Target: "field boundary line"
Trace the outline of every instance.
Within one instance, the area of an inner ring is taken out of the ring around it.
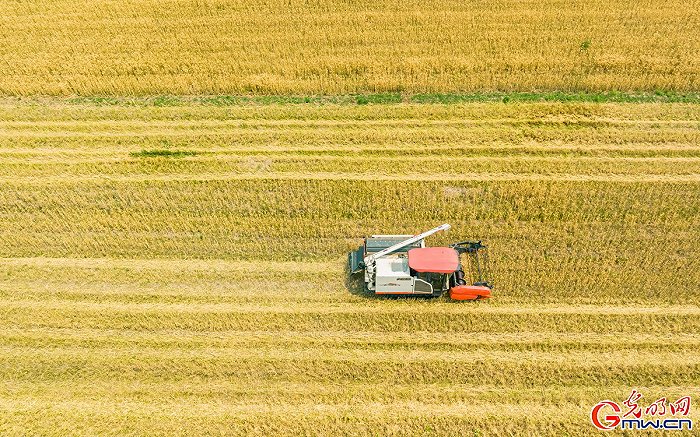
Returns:
[[[18,97],[7,95],[0,97],[0,104],[21,104],[28,105],[47,104],[105,106],[143,106],[166,107],[193,105],[202,106],[307,106],[330,105],[356,106],[373,105],[395,105],[404,103],[452,105],[470,103],[500,103],[504,104],[540,102],[581,103],[700,103],[700,93],[664,91],[659,92],[639,91],[578,92],[572,91],[546,91],[534,92],[514,91],[509,92],[433,93],[402,93],[398,92],[319,95],[227,94],[191,95],[166,94],[142,96],[88,96]]]

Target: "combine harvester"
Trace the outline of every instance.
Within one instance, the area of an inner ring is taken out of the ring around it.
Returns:
[[[352,275],[364,270],[365,289],[379,295],[409,295],[438,297],[448,290],[450,298],[456,300],[471,300],[489,298],[493,287],[489,274],[487,247],[480,242],[466,241],[452,244],[448,247],[425,247],[424,239],[436,233],[450,228],[450,224],[444,224],[433,229],[417,235],[374,235],[364,239],[364,245],[349,253],[349,267]],[[461,261],[461,255],[467,255],[469,286]]]

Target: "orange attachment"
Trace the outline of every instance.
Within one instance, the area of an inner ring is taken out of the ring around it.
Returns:
[[[471,300],[482,299],[491,297],[491,289],[485,286],[467,285],[458,285],[451,288],[449,292],[450,298],[454,300]]]

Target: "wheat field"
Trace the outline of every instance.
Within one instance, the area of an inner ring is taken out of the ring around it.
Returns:
[[[0,95],[126,95],[191,94],[333,94],[389,92],[541,91],[652,91],[696,92],[700,86],[700,16],[698,0],[645,0],[632,2],[619,0],[569,1],[554,0],[480,1],[440,0],[421,1],[197,0],[128,0],[89,2],[82,0],[4,1],[0,15]]]
[[[260,104],[219,106],[192,101],[174,105],[110,104],[62,99],[5,99],[0,102],[0,241],[0,433],[4,435],[503,435],[583,435],[591,433],[589,409],[601,399],[623,400],[634,387],[650,402],[659,397],[700,396],[700,105],[676,103],[560,103],[556,102],[440,104]],[[360,293],[356,280],[346,279],[346,253],[370,233],[416,233],[447,221],[454,228],[429,240],[434,245],[482,237],[491,247],[496,286],[493,300],[478,302],[373,298]]]
[[[378,436],[589,435],[594,429],[588,416],[593,405],[607,398],[621,402],[636,388],[647,405],[660,397],[700,399],[700,49],[698,1],[484,1],[110,0],[3,1],[0,21],[0,436],[317,435]],[[379,299],[364,293],[359,278],[347,276],[346,255],[372,233],[414,234],[448,222],[453,229],[428,239],[431,246],[482,238],[490,247],[496,289],[489,301],[455,302],[448,299]],[[694,403],[690,416],[698,426],[700,415]]]

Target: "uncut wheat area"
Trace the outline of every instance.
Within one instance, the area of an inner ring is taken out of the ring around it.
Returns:
[[[57,98],[28,102],[5,99],[0,104],[0,431],[4,435],[340,435],[584,435],[592,430],[588,417],[591,406],[603,399],[624,399],[633,387],[649,397],[700,396],[700,248],[700,106],[684,104],[514,103],[337,105],[329,104],[214,106],[194,103],[175,106],[79,104]],[[416,233],[446,222],[454,228],[429,240],[434,245],[471,238],[490,244],[496,286],[493,300],[474,302],[371,298],[345,276],[346,253],[371,233]]]
[[[610,90],[695,92],[700,86],[699,0],[520,0],[516,1],[404,0],[133,0],[91,2],[84,0],[36,0],[32,1],[5,1],[0,16],[0,95],[79,95],[238,94],[342,94],[364,92],[480,92],[485,90],[606,91]]]

